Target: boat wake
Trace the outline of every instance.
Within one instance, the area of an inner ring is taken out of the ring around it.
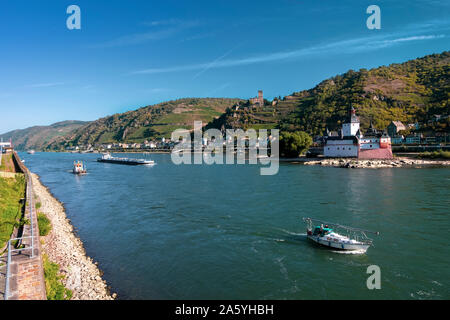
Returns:
[[[272,238],[268,238],[268,240],[271,240],[277,242],[285,242],[286,240],[287,239]]]
[[[283,232],[283,233],[295,236],[305,236],[308,234],[304,233],[298,233],[294,232],[279,228],[276,229]]]
[[[77,176],[87,175],[91,173],[86,172],[86,173],[79,175],[81,174],[74,174]],[[73,170],[66,170],[67,173],[69,173],[73,174]]]
[[[329,250],[334,253],[345,254],[351,254],[356,255],[365,254],[367,250]]]
[[[275,229],[279,231],[270,235],[272,236],[267,236],[266,238],[267,240],[276,242],[281,243],[286,243],[295,244],[303,241],[306,240],[306,233],[302,233],[294,232],[287,230],[279,228]]]

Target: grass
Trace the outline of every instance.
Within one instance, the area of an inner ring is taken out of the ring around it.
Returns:
[[[19,225],[23,204],[21,200],[25,195],[25,177],[17,174],[15,178],[0,178],[0,249],[9,240],[15,226]]]
[[[49,300],[70,300],[73,294],[71,290],[68,289],[63,285],[62,280],[65,277],[59,273],[59,264],[52,262],[48,259],[48,256],[44,254],[43,256],[44,274],[46,288],[47,298]]]
[[[39,233],[40,236],[46,236],[51,231],[52,227],[51,223],[47,216],[43,213],[38,213],[37,219],[38,223]]]
[[[0,163],[1,161],[0,166],[0,171],[6,171],[6,164],[12,156],[11,154],[3,154]]]
[[[419,154],[418,156],[419,158],[428,159],[450,159],[450,152],[448,151],[438,150],[440,151],[428,152],[424,152]]]
[[[16,172],[16,168],[12,157],[12,153],[6,153],[8,154],[3,154],[2,158],[2,162],[0,165],[0,171],[15,173]]]

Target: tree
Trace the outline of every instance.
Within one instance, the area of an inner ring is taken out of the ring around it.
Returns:
[[[282,157],[297,157],[304,152],[309,149],[312,143],[312,137],[305,132],[301,131],[296,132],[282,132],[280,138],[280,152]]]

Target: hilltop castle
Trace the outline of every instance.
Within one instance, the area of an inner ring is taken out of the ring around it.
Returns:
[[[249,99],[251,104],[256,105],[254,104],[259,104],[260,107],[264,106],[263,91],[261,90],[258,91],[258,96],[254,98]]]
[[[324,147],[324,157],[354,157],[360,159],[392,159],[391,140],[387,133],[377,131],[371,123],[369,128],[363,136],[360,130],[360,122],[359,118],[356,114],[355,110],[352,106],[347,120],[343,125],[338,134],[332,134],[327,129],[326,143]]]

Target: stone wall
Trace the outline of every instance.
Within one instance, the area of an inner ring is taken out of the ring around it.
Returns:
[[[365,150],[361,149],[358,156],[358,159],[370,160],[371,159],[393,159],[393,155],[391,149],[389,148],[384,149],[380,148],[378,149],[373,149]]]

